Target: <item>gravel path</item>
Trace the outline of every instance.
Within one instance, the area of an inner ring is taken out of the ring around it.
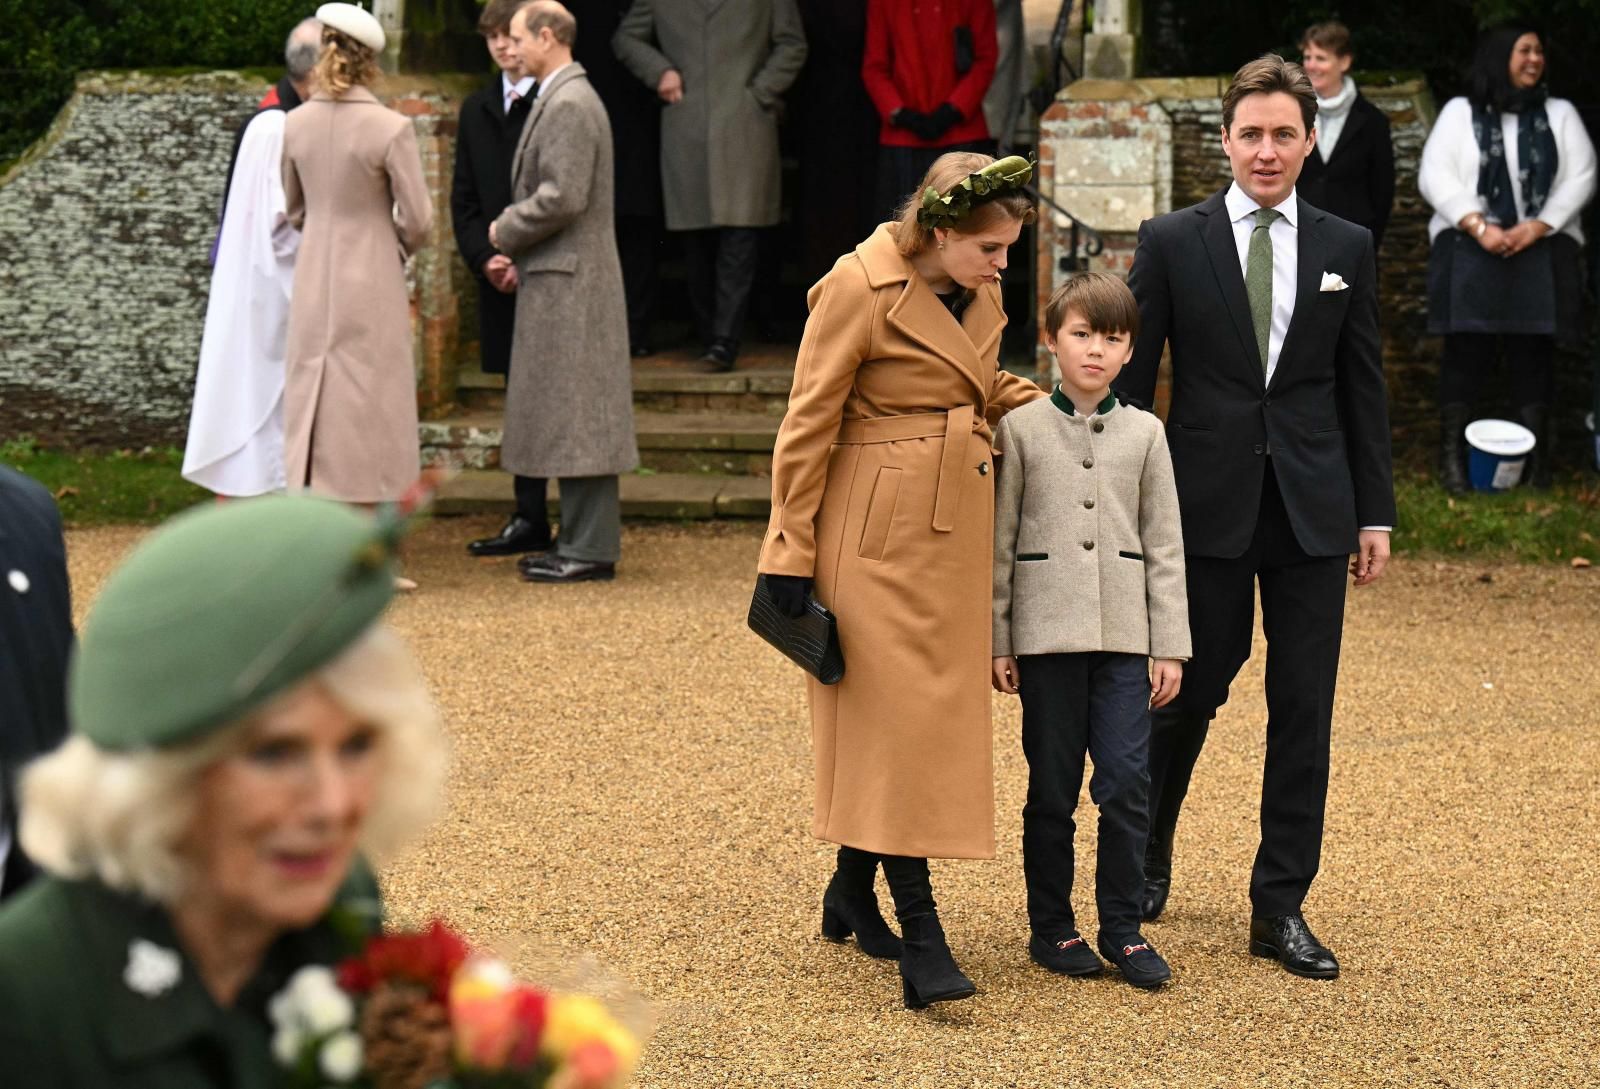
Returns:
[[[999,860],[935,863],[935,887],[958,960],[981,987],[978,998],[916,1014],[901,1009],[895,967],[818,938],[819,902],[832,851],[809,837],[809,739],[799,675],[743,628],[759,535],[754,526],[629,527],[619,581],[563,588],[521,584],[509,561],[469,561],[460,542],[496,527],[479,518],[433,523],[412,542],[408,572],[423,585],[392,613],[430,677],[455,739],[449,816],[384,875],[392,914],[403,925],[437,914],[517,957],[531,946],[587,950],[637,985],[654,1003],[658,1025],[638,1081],[645,1086],[1174,1086],[1182,1089],[1298,1086],[1561,1087],[1598,1085],[1600,891],[1600,572],[1398,561],[1382,585],[1350,595],[1323,866],[1306,912],[1341,959],[1345,977],[1331,984],[1297,980],[1244,951],[1262,750],[1261,646],[1212,729],[1180,831],[1175,891],[1168,914],[1146,932],[1174,965],[1175,983],[1150,995],[1115,980],[1064,981],[1028,964],[1018,836],[1025,779],[1016,702],[995,697]],[[80,613],[138,529],[74,530],[69,538]],[[1079,853],[1092,860],[1093,808],[1083,801]],[[1081,883],[1075,899],[1085,931],[1092,933],[1093,891]]]

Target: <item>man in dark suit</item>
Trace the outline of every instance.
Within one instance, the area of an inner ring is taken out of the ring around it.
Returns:
[[[499,72],[488,85],[466,98],[460,113],[451,199],[452,221],[459,251],[478,281],[480,350],[484,372],[508,375],[518,280],[516,267],[508,256],[498,253],[489,240],[488,227],[510,202],[512,157],[537,90],[534,78],[524,73],[509,33],[510,21],[524,0],[489,0],[477,24]],[[544,479],[514,476],[516,510],[498,534],[469,542],[467,551],[475,556],[498,556],[547,551],[552,544]]]
[[[1223,144],[1232,165],[1234,183],[1205,202],[1144,222],[1128,283],[1139,300],[1143,332],[1116,388],[1130,401],[1151,406],[1164,344],[1171,347],[1172,388],[1167,430],[1181,508],[1194,653],[1178,700],[1154,712],[1150,759],[1152,815],[1143,909],[1146,920],[1159,916],[1169,890],[1174,826],[1208,727],[1251,648],[1255,585],[1259,583],[1268,652],[1266,675],[1268,722],[1260,840],[1251,881],[1250,949],[1305,977],[1334,978],[1338,961],[1310,932],[1300,911],[1319,864],[1329,761],[1331,719],[1342,627],[1347,558],[1357,587],[1373,583],[1383,574],[1394,513],[1386,392],[1380,356],[1373,245],[1371,232],[1316,209],[1295,195],[1296,178],[1314,144],[1315,94],[1300,67],[1270,54],[1241,67],[1223,99]]]
[[[17,774],[27,761],[56,747],[66,735],[65,674],[73,638],[67,565],[60,518],[48,489],[6,466],[0,466],[0,897],[11,894],[35,874],[17,842]]]

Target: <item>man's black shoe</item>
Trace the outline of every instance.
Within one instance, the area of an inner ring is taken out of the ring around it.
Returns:
[[[711,344],[699,360],[699,369],[706,373],[726,373],[735,370],[737,349],[727,341],[720,339]]]
[[[1135,934],[1120,942],[1113,942],[1102,934],[1098,941],[1101,955],[1119,969],[1125,981],[1134,986],[1149,990],[1157,988],[1169,980],[1172,973],[1166,962],[1142,936]]]
[[[644,358],[654,355],[656,350],[652,345],[644,342],[632,344],[629,350],[633,358]]]
[[[514,514],[496,536],[471,541],[467,546],[468,553],[476,557],[488,557],[547,552],[553,545],[554,539],[548,524],[536,523]]]
[[[1036,935],[1030,935],[1029,954],[1031,961],[1056,974],[1078,977],[1098,975],[1104,970],[1104,964],[1079,934],[1075,931],[1058,941],[1048,941]]]
[[[518,570],[526,581],[546,583],[570,583],[584,581],[609,581],[615,577],[615,565],[611,563],[590,562],[573,559],[552,553],[537,557],[528,557],[518,563]]]
[[[1158,919],[1164,910],[1170,891],[1172,863],[1172,842],[1170,836],[1158,838],[1156,834],[1152,833],[1147,845],[1145,856],[1145,875],[1140,905],[1142,920],[1148,922]]]
[[[1253,917],[1250,926],[1249,952],[1253,955],[1277,960],[1290,973],[1310,979],[1333,979],[1339,976],[1339,965],[1332,952],[1313,935],[1300,912],[1271,917]]]

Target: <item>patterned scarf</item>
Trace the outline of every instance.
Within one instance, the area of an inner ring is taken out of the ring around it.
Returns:
[[[1519,168],[1517,185],[1522,196],[1526,219],[1535,218],[1546,200],[1560,160],[1545,106],[1549,93],[1547,86],[1541,84],[1529,90],[1514,92],[1505,103],[1504,110],[1519,115],[1517,134]],[[1501,110],[1494,105],[1474,103],[1472,121],[1475,138],[1480,151],[1480,167],[1477,191],[1484,198],[1490,218],[1508,228],[1519,221],[1504,146]]]

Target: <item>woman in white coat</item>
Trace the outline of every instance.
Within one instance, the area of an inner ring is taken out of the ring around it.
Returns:
[[[1428,289],[1429,332],[1445,336],[1439,392],[1441,434],[1440,481],[1450,492],[1467,489],[1463,432],[1476,397],[1499,352],[1516,365],[1517,417],[1538,439],[1523,479],[1548,488],[1551,468],[1549,406],[1553,395],[1555,344],[1575,341],[1581,304],[1580,213],[1595,189],[1595,152],[1580,117],[1570,101],[1549,97],[1542,42],[1537,32],[1521,25],[1488,30],[1480,39],[1467,94],[1446,103],[1424,147],[1418,189],[1433,208]]]

